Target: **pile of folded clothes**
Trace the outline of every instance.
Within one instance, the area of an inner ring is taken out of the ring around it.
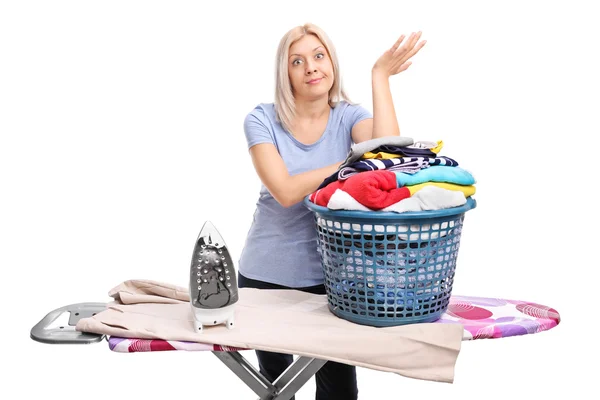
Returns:
[[[407,137],[394,136],[374,139],[353,145],[346,159],[335,173],[325,179],[316,191],[309,195],[309,200],[315,204],[336,210],[400,212],[436,210],[460,206],[466,203],[466,199],[475,194],[475,179],[470,172],[460,167],[456,160],[439,154],[443,146],[443,142],[417,141]]]

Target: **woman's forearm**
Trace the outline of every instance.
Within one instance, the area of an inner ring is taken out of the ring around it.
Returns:
[[[338,162],[322,168],[301,173],[290,177],[288,189],[283,197],[283,201],[280,203],[285,207],[289,207],[302,201],[304,197],[314,192],[325,179],[337,171],[342,162]]]
[[[389,83],[389,75],[374,69],[372,72],[372,86],[373,108],[373,129],[372,138],[378,138],[388,136],[400,136],[400,130],[396,115]]]

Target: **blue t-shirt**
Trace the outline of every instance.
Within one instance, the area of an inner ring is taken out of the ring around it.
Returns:
[[[287,208],[280,205],[262,184],[251,225],[238,264],[239,272],[246,277],[253,279],[296,288],[323,284],[324,279],[317,247],[317,236],[313,213],[301,202]],[[350,150],[352,143],[351,130],[356,123],[367,118],[372,118],[372,114],[360,105],[351,105],[344,101],[338,103],[335,108],[331,108],[326,129],[318,141],[309,145],[303,144],[297,140],[276,121],[274,104],[259,104],[245,118],[244,129],[249,149],[256,144],[271,143],[275,145],[285,164],[290,175],[294,175],[344,161]]]

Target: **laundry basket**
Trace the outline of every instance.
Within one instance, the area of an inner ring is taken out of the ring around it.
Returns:
[[[469,196],[463,206],[439,210],[400,213],[375,211],[370,212],[343,210],[332,210],[312,203],[307,195],[303,202],[314,214],[317,232],[317,250],[320,255],[329,307],[332,313],[343,319],[359,324],[380,327],[429,322],[439,319],[448,307],[453,284],[465,212],[476,207],[476,201]]]

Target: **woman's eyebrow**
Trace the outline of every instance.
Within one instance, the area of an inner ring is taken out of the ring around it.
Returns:
[[[313,52],[322,47],[323,46],[319,46],[314,49],[313,48]],[[300,56],[299,54],[292,54],[288,57],[291,57],[295,55]]]

